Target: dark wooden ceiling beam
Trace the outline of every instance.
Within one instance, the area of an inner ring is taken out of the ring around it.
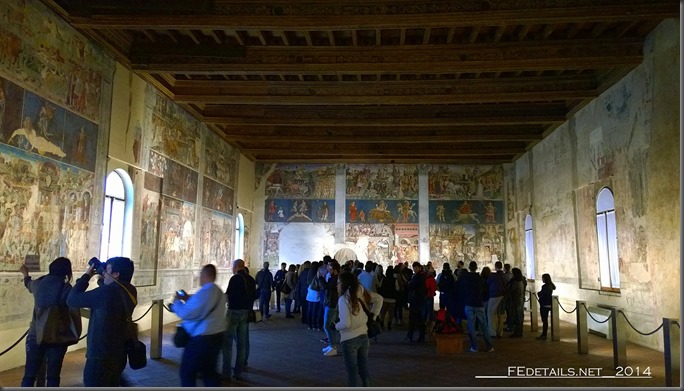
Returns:
[[[288,4],[286,16],[274,13],[277,6],[264,7],[263,3],[255,2],[251,5],[243,3],[236,7],[225,6],[200,14],[195,13],[191,18],[186,14],[172,14],[161,7],[156,13],[153,7],[142,9],[138,1],[133,5],[114,6],[110,9],[98,9],[91,6],[89,11],[84,11],[73,5],[67,5],[68,21],[78,28],[138,29],[147,28],[191,29],[211,28],[216,29],[305,30],[344,30],[361,29],[434,28],[471,26],[476,23],[485,26],[494,26],[502,24],[536,24],[579,23],[609,21],[615,22],[639,19],[661,19],[679,16],[679,4],[670,0],[605,0],[601,6],[590,0],[567,2],[568,6],[559,5],[556,0],[505,2],[470,0],[470,11],[464,1],[456,1],[448,5],[456,11],[443,10],[450,7],[435,7],[438,11],[390,13],[389,7],[376,7],[378,11],[367,13],[372,7],[338,7],[324,2],[319,4],[308,1],[297,4]],[[271,13],[263,12],[264,8],[272,8]],[[195,2],[188,2],[188,7],[193,7]],[[181,5],[186,0],[178,0]]]
[[[496,164],[509,163],[513,161],[514,155],[480,156],[435,156],[428,153],[423,155],[411,157],[404,157],[400,155],[385,156],[376,154],[374,155],[344,156],[332,154],[323,154],[312,156],[306,156],[306,162],[311,163],[338,163],[343,162],[349,164],[387,164],[391,163],[404,164],[436,163],[451,164]],[[260,163],[297,163],[302,164],[303,158],[293,154],[287,155],[269,155],[267,154],[254,156],[247,154]]]
[[[415,104],[451,104],[481,102],[522,102],[547,101],[592,98],[598,96],[594,77],[583,75],[564,77],[493,79],[477,79],[454,81],[402,81],[342,83],[336,82],[260,82],[186,81],[180,80],[175,83],[174,100],[178,102],[202,102],[210,104],[312,105],[321,105],[404,104],[408,98]]]
[[[427,154],[434,156],[486,156],[513,155],[519,152],[521,148],[507,148],[495,149],[491,148],[473,149],[464,149],[442,148],[435,147],[427,149],[406,149],[374,148],[376,145],[369,145],[362,147],[357,145],[352,149],[336,148],[334,149],[330,148],[324,149],[318,148],[326,144],[322,144],[317,147],[276,149],[268,148],[241,148],[242,153],[257,155],[265,154],[272,155],[294,155],[298,156],[319,155],[326,152],[340,156],[361,156],[370,154],[375,155],[398,155],[406,157],[415,156],[423,156]]]
[[[497,127],[475,126],[449,127],[414,127],[400,126],[365,128],[336,126],[332,131],[325,127],[315,126],[261,126],[239,127],[222,126],[218,128],[225,140],[240,141],[295,142],[329,142],[333,137],[336,143],[352,143],[381,142],[390,140],[394,143],[414,143],[428,140],[432,142],[486,142],[519,141],[523,142],[540,141],[544,127],[527,126],[501,126]]]
[[[148,72],[202,73],[293,72],[299,73],[322,72],[372,73],[381,72],[414,72],[419,69],[423,72],[442,73],[465,72],[486,72],[528,70],[595,69],[640,64],[643,58],[642,50],[643,41],[635,39],[598,39],[558,42],[525,42],[461,45],[438,45],[350,47],[250,47],[219,45],[211,42],[200,45],[188,46],[149,44],[135,44],[129,52],[133,69]]]
[[[221,116],[202,116],[201,120],[207,123],[220,125],[243,126],[297,126],[301,125],[334,127],[341,126],[376,127],[398,126],[402,125],[415,126],[440,126],[447,127],[461,125],[517,125],[521,124],[538,125],[553,123],[563,123],[567,118],[563,115],[537,114],[539,115],[516,115],[491,117],[486,115],[478,116],[447,118],[417,118],[383,119],[366,118],[362,119],[341,119],[331,118],[327,119],[265,118],[252,118]]]

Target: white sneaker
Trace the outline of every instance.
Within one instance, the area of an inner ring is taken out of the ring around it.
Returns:
[[[331,349],[325,352],[324,355],[325,356],[336,356],[338,353],[336,348],[331,348]]]
[[[321,350],[323,351],[321,352],[325,353],[333,348],[331,347],[333,346],[329,345]]]

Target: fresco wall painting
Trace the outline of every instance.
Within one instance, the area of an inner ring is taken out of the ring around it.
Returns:
[[[379,263],[385,267],[406,261],[411,262],[419,260],[418,243],[418,167],[414,165],[348,165],[346,177],[346,243],[352,243],[357,256]]]
[[[264,261],[268,260],[273,264],[277,264],[279,257],[279,232],[288,223],[310,223],[335,224],[335,185],[336,169],[334,165],[320,165],[316,164],[298,165],[275,165],[267,177],[265,185],[266,198],[264,207],[266,224],[264,230]],[[256,170],[264,171],[267,166],[259,165]]]
[[[473,260],[477,261],[480,267],[493,264],[496,260],[505,260],[505,205],[503,201],[503,171],[501,166],[482,166],[432,165],[428,173],[429,209],[429,232],[430,258],[435,268],[439,268],[447,261],[453,266],[459,261],[467,263]]]
[[[204,208],[202,212],[200,241],[201,251],[201,261],[203,264],[212,263],[218,267],[232,267],[231,263],[233,254],[232,241],[234,231],[233,220],[231,216]]]

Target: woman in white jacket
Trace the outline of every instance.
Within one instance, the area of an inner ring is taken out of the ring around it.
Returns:
[[[370,375],[367,362],[370,343],[367,333],[367,317],[360,302],[361,299],[374,317],[378,316],[382,307],[383,299],[378,293],[369,292],[361,286],[356,275],[350,272],[344,272],[339,275],[338,283],[339,300],[338,298],[339,321],[334,326],[340,333],[340,338],[348,379],[348,387],[358,386],[357,372],[361,379],[361,385],[365,387],[370,386]]]

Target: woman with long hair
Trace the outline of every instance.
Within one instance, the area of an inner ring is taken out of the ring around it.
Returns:
[[[20,271],[24,277],[24,284],[34,298],[34,310],[26,340],[26,363],[24,375],[21,384],[22,388],[35,386],[36,379],[42,364],[46,361],[46,386],[51,387],[60,387],[60,376],[63,360],[69,345],[76,342],[62,343],[38,343],[37,326],[36,328],[38,308],[43,309],[54,306],[67,308],[66,300],[72,288],[71,282],[72,278],[72,269],[70,260],[64,257],[60,257],[50,263],[48,274],[35,280],[30,277],[26,264],[21,266]],[[76,328],[80,333],[80,317]],[[71,323],[64,325],[67,330]],[[60,319],[65,322],[71,319]]]
[[[536,339],[542,340],[546,340],[547,336],[549,312],[551,311],[552,297],[553,292],[556,288],[551,279],[550,275],[546,273],[542,275],[542,279],[543,285],[540,292],[538,294],[538,298],[543,326],[542,334]]]
[[[339,297],[338,302],[339,320],[334,326],[340,333],[340,338],[348,379],[347,385],[351,387],[358,386],[358,380],[357,373],[361,378],[361,385],[365,387],[372,386],[367,362],[370,343],[367,333],[368,332],[367,323],[368,318],[365,312],[364,307],[370,311],[372,317],[377,317],[381,310],[383,301],[382,296],[364,289],[359,282],[357,277],[351,272],[342,272],[338,278],[338,289]]]
[[[511,298],[511,306],[513,323],[513,333],[508,337],[522,337],[523,321],[523,311],[525,288],[524,276],[519,268],[512,268],[512,277],[508,284],[507,288]]]

